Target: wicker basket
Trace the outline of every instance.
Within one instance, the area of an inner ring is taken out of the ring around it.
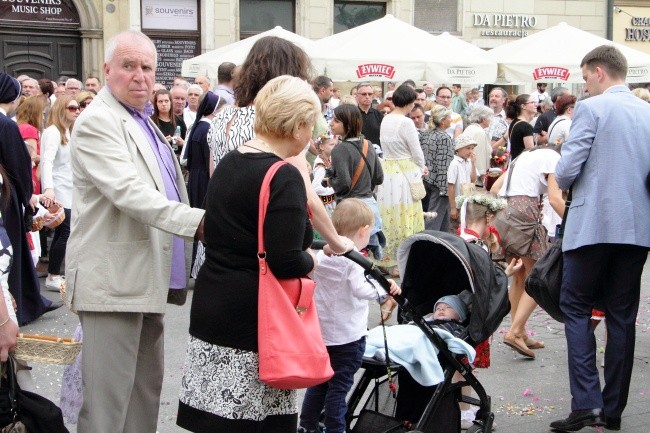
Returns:
[[[49,364],[65,365],[72,364],[81,350],[82,343],[70,338],[63,338],[52,336],[23,334],[19,334],[15,352],[15,358],[24,361]]]

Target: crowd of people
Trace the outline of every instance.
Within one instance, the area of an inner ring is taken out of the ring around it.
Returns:
[[[650,106],[624,86],[626,61],[614,47],[598,47],[582,60],[587,96],[579,99],[558,85],[548,94],[542,82],[532,94],[509,95],[502,87],[492,87],[484,104],[479,90],[405,82],[384,92],[365,81],[343,96],[326,75],[315,78],[309,57],[293,43],[271,36],[256,41],[242,65],[220,64],[216,89],[204,75],[191,84],[179,77],[170,89],[155,81],[156,49],[150,39],[138,31],[125,31],[110,39],[105,50],[104,88],[98,78],[46,80],[0,75],[0,239],[1,243],[0,359],[14,347],[17,328],[60,306],[40,295],[37,268],[42,269],[46,288],[64,293],[68,306],[78,313],[85,346],[80,363],[84,396],[79,395],[78,431],[155,432],[163,375],[164,304],[185,304],[188,277],[196,278],[177,423],[189,431],[319,432],[318,417],[324,407],[327,433],[345,432],[345,398],[364,349],[368,298],[381,301],[383,319],[389,318],[396,303],[362,278],[359,269],[338,256],[354,248],[364,253],[389,276],[398,277],[397,250],[404,239],[425,229],[456,233],[468,242],[490,243],[486,253],[509,264],[511,324],[502,342],[530,360],[545,345],[528,334],[526,324],[537,305],[524,289],[525,279],[546,250],[565,211],[568,190],[573,196],[563,242],[565,261],[561,306],[565,316],[573,410],[567,419],[552,422],[551,428],[570,432],[593,424],[619,430],[629,387],[634,349],[634,320],[639,303],[640,277],[650,244],[646,215],[650,212],[649,147],[634,145],[650,138]],[[258,378],[257,331],[259,189],[268,168],[284,159],[272,183],[263,239],[268,266],[278,278],[313,277],[318,284],[316,298],[335,376],[325,385],[308,390],[298,422],[297,392],[269,387]],[[517,213],[512,227],[535,226],[522,249],[498,248],[493,222],[497,212]],[[601,394],[595,362],[595,344],[589,319],[594,308],[604,312],[608,334],[605,362],[605,388]],[[40,209],[47,215],[62,207],[63,220],[54,228],[52,241],[25,221]],[[495,195],[506,199],[506,210],[472,211]],[[191,274],[186,273],[185,242],[193,243]],[[328,242],[318,257],[310,248],[314,236]],[[335,298],[339,281],[346,281],[350,292]],[[620,182],[608,182],[602,172],[620,172]],[[401,293],[393,283],[390,294]],[[355,325],[340,327],[349,318]]]

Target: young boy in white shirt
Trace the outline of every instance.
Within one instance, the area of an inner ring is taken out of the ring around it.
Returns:
[[[459,215],[456,203],[456,197],[463,194],[462,187],[465,184],[475,185],[477,175],[477,171],[475,166],[476,156],[473,151],[477,144],[476,141],[467,135],[461,134],[455,139],[455,155],[447,171],[448,193],[448,197],[450,205],[450,215],[452,231],[454,234],[459,224]]]
[[[354,375],[361,365],[367,331],[368,313],[368,300],[378,300],[382,305],[382,311],[389,313],[398,305],[379,285],[369,282],[364,275],[364,271],[360,266],[344,257],[334,256],[327,257],[322,251],[318,253],[318,265],[315,270],[313,278],[316,283],[316,289],[314,297],[318,312],[322,335],[329,354],[334,375],[329,381],[317,386],[307,389],[303,402],[298,432],[309,433],[319,432],[319,418],[324,407],[324,423],[328,433],[345,433],[347,408],[346,397],[354,382]],[[374,214],[370,207],[360,199],[348,198],[338,203],[332,214],[333,225],[341,236],[346,236],[353,241],[357,250],[361,250],[367,246],[374,221]],[[394,281],[389,280],[391,284],[390,295],[400,294],[401,290]]]

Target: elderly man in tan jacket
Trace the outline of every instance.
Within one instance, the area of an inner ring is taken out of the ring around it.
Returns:
[[[125,31],[112,38],[106,45],[104,70],[107,84],[75,123],[71,144],[73,183],[72,223],[66,258],[68,305],[79,313],[84,336],[82,371],[84,399],[78,426],[78,433],[120,432],[129,433],[154,433],[156,429],[163,374],[163,318],[169,289],[184,288],[186,284],[184,242],[203,236],[203,210],[190,208],[181,171],[169,145],[161,133],[150,120],[147,108],[155,79],[156,59],[155,47],[148,37],[138,31]]]

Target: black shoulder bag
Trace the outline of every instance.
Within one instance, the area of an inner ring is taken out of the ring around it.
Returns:
[[[0,433],[69,433],[69,430],[65,427],[61,409],[48,399],[37,394],[20,389],[16,380],[16,371],[15,360],[10,356],[3,366],[3,375],[0,388]]]
[[[572,194],[570,189],[565,205],[565,209],[561,223],[557,231],[555,240],[549,247],[542,257],[536,262],[525,282],[525,289],[528,295],[532,297],[538,304],[543,309],[552,317],[563,324],[564,317],[560,307],[560,295],[563,271],[563,264],[562,241],[566,222],[571,202]]]

